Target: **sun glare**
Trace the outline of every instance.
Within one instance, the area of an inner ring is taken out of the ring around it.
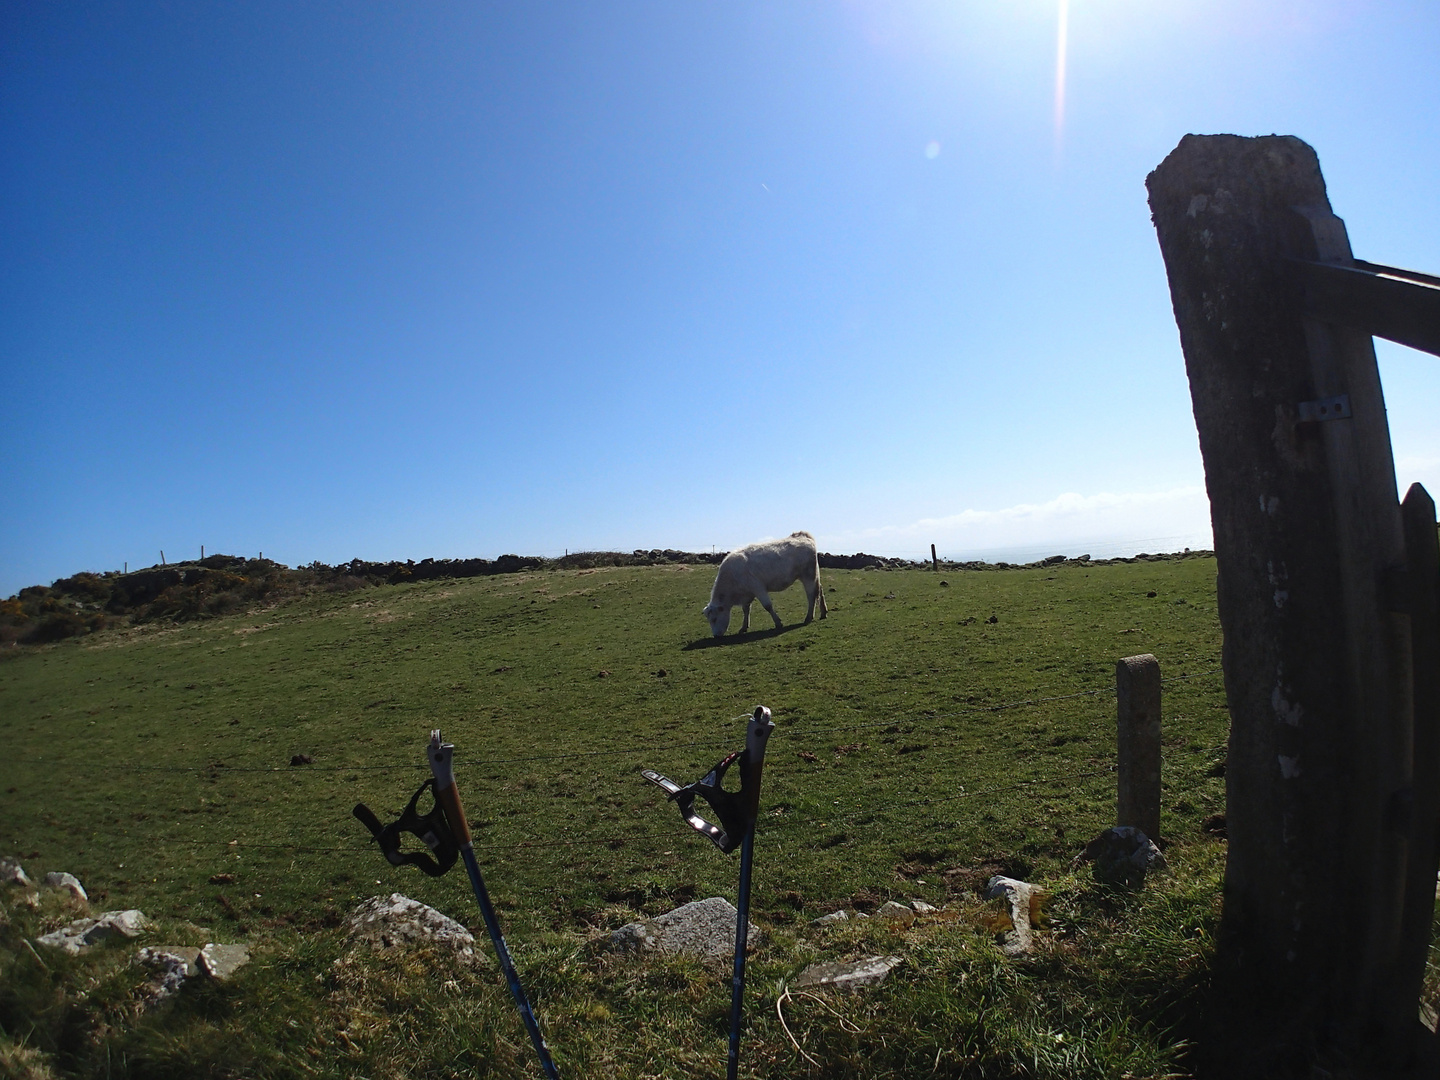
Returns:
[[[1054,127],[1055,151],[1058,160],[1062,146],[1065,110],[1065,95],[1069,0],[1059,0],[1058,17],[1054,113]]]

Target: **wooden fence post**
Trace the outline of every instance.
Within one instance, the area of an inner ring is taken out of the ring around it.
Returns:
[[[1161,766],[1161,685],[1158,661],[1152,654],[1145,654],[1121,659],[1116,666],[1117,716],[1117,797],[1116,824],[1138,827],[1152,840],[1160,840]]]
[[[1401,937],[1402,967],[1396,987],[1400,1009],[1408,1001],[1413,1009],[1421,989],[1433,931],[1437,871],[1440,867],[1440,544],[1437,540],[1435,504],[1421,484],[1413,484],[1401,506],[1408,562],[1409,608],[1414,659],[1414,776],[1411,835],[1412,855],[1409,863]]]
[[[1331,212],[1315,152],[1298,138],[1190,135],[1146,179],[1183,349],[1212,510],[1226,689],[1232,723],[1226,771],[1228,847],[1224,909],[1216,959],[1219,995],[1207,1048],[1219,1076],[1290,1076],[1318,1058],[1398,1067],[1414,1048],[1415,1006],[1397,998],[1408,843],[1406,811],[1413,797],[1410,625],[1404,602],[1406,556],[1378,369],[1369,335],[1304,316],[1304,289],[1293,259],[1346,263],[1352,258],[1343,222]]]
[[[938,558],[936,551],[936,547],[933,543],[931,544],[932,564],[933,570],[938,573],[939,569]]]

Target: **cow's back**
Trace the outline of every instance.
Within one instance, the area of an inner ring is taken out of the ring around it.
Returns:
[[[807,580],[812,574],[816,558],[816,547],[813,538],[807,533],[796,533],[789,537],[763,545],[755,545],[747,551],[747,561],[752,571],[763,583],[766,589],[778,591],[798,580]]]

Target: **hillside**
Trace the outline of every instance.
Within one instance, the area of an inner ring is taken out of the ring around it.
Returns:
[[[144,623],[8,653],[0,661],[0,853],[20,858],[32,876],[65,869],[84,881],[97,909],[140,907],[168,934],[250,942],[258,959],[232,986],[197,993],[136,1019],[123,946],[40,970],[23,941],[63,916],[10,907],[0,944],[0,1024],[68,1076],[529,1075],[528,1049],[499,979],[488,968],[464,975],[459,998],[434,971],[343,957],[342,916],[367,896],[399,890],[480,929],[462,873],[434,880],[388,867],[348,811],[360,799],[388,819],[422,778],[424,741],[435,726],[452,742],[483,868],[560,1065],[567,1075],[712,1075],[722,1068],[728,975],[700,963],[593,957],[583,945],[602,930],[696,897],[734,894],[736,865],[686,829],[637,771],[644,766],[691,780],[743,739],[743,715],[760,702],[775,712],[757,844],[754,920],[768,935],[753,958],[745,1066],[756,1076],[790,1076],[806,1066],[775,1017],[778,986],[811,960],[893,951],[908,963],[879,991],[823,1007],[791,998],[789,1019],[826,1075],[909,1076],[1146,1076],[1184,1068],[1184,1041],[1197,1016],[1224,848],[1201,824],[1223,808],[1224,709],[1212,558],[978,570],[825,570],[830,619],[717,641],[701,637],[711,569],[685,564],[517,572],[302,595],[251,614]],[[1158,655],[1165,682],[1165,836],[1171,870],[1134,895],[1101,891],[1070,860],[1114,813],[1114,661],[1139,651]],[[1052,925],[1035,957],[1004,959],[984,926],[975,884],[999,868],[1052,889]],[[839,907],[870,911],[889,898],[926,900],[950,914],[905,932],[870,922],[822,933],[809,921]],[[799,619],[804,601],[795,588],[776,598],[781,617]],[[105,992],[77,997],[90,978]]]

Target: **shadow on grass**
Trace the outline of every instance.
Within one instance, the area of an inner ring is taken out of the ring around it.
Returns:
[[[763,630],[753,630],[743,633],[727,634],[718,638],[708,637],[695,640],[683,646],[682,651],[688,651],[737,645],[754,641],[775,638],[807,625],[801,621],[780,627]]]

